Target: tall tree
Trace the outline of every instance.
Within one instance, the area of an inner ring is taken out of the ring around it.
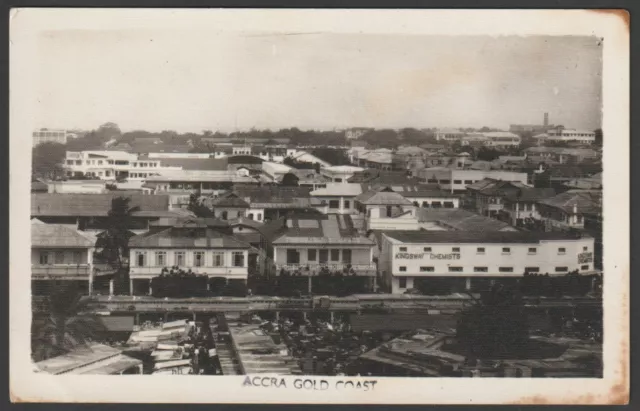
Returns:
[[[36,178],[53,179],[62,178],[64,175],[64,171],[62,165],[66,155],[66,149],[64,145],[53,142],[46,142],[36,146],[32,150],[32,177]]]
[[[86,309],[89,298],[82,296],[74,282],[59,281],[54,285],[44,304],[44,308],[49,314],[44,318],[34,317],[32,324],[32,356],[35,362],[63,354],[75,348],[86,344],[103,336],[105,331],[105,326],[97,316],[88,314]]]
[[[596,129],[595,132],[595,144],[599,146],[602,146],[603,144],[603,134],[602,129]]]
[[[476,359],[495,359],[516,356],[526,349],[529,337],[527,316],[520,292],[514,288],[509,288],[501,284],[496,284],[482,294],[480,299],[475,301],[474,305],[462,312],[457,324],[457,340],[464,348],[467,354],[467,358]]]
[[[112,200],[111,209],[108,214],[108,228],[98,238],[96,245],[103,257],[113,266],[119,270],[123,268],[124,257],[128,256],[128,243],[133,234],[130,230],[133,224],[133,213],[141,210],[138,206],[132,207],[130,205],[131,197],[117,197]]]
[[[298,183],[299,179],[295,174],[291,173],[286,173],[283,177],[281,184],[283,186],[298,186]]]
[[[214,217],[214,213],[203,203],[200,190],[198,190],[190,195],[189,202],[187,209],[193,213],[196,217],[205,218],[210,217]]]

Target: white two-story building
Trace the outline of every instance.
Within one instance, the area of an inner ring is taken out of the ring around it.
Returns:
[[[455,289],[456,284],[467,290],[474,290],[474,284],[493,279],[522,277],[525,272],[560,276],[576,270],[581,274],[594,274],[594,238],[570,233],[551,232],[457,231],[386,231],[381,234],[380,247],[379,269],[386,290],[394,294],[403,293],[409,289],[420,288],[419,281],[428,288],[429,282],[448,280]]]
[[[152,285],[151,279],[161,274],[164,268],[178,267],[184,270],[190,270],[197,274],[224,278],[228,280],[246,280],[248,275],[248,256],[250,245],[234,239],[227,223],[214,219],[161,219],[146,233],[132,237],[129,241],[130,255],[130,285],[132,293],[145,294],[150,293]]]

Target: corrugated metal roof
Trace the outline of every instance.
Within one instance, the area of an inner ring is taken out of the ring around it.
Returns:
[[[426,244],[437,243],[518,243],[526,244],[531,243],[538,243],[542,241],[565,240],[575,240],[581,238],[580,234],[560,232],[529,232],[507,231],[483,231],[384,231],[384,235],[404,243]],[[589,237],[585,235],[581,237]]]
[[[176,227],[157,232],[151,231],[144,234],[132,237],[129,241],[130,248],[211,248],[234,249],[246,249],[250,246],[231,237],[209,228],[203,229],[187,229]]]
[[[32,220],[31,227],[31,247],[38,247],[74,248],[89,248],[95,246],[95,237],[90,237],[68,226],[52,224],[44,224],[38,220]]]
[[[507,223],[499,220],[484,216],[462,209],[452,209],[442,208],[438,209],[430,208],[419,208],[417,211],[417,217],[419,222],[435,222],[444,227],[450,229],[464,231],[500,231],[511,226]]]
[[[156,212],[165,212],[169,210],[169,195],[157,195],[125,194],[116,192],[114,193],[92,194],[79,194],[71,193],[67,194],[53,193],[31,193],[31,216],[107,216],[111,208],[113,200],[118,197],[122,197],[131,198],[130,207],[140,207],[141,212],[151,213]]]

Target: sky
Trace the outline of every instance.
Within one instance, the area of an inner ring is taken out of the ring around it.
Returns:
[[[331,34],[315,33],[273,34],[229,33],[199,28],[192,30],[65,30],[44,32],[39,35],[34,60],[35,122],[37,127],[93,129],[106,122],[115,122],[124,131],[135,130],[192,132],[290,128],[331,130],[352,127],[399,128],[408,127],[492,127],[508,129],[509,124],[542,124],[543,113],[548,111],[551,124],[561,124],[568,128],[593,129],[601,127],[602,73],[602,47],[595,37],[573,36],[509,36],[505,37],[473,36],[439,36],[392,34]]]

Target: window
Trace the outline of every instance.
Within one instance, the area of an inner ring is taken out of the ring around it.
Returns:
[[[449,272],[461,272],[463,271],[463,267],[459,267],[451,266],[449,268]]]
[[[474,272],[488,272],[488,267],[474,267]]]
[[[477,250],[477,254],[485,254],[485,248],[483,247],[478,247]]]
[[[254,217],[253,213],[249,213],[248,216],[249,219],[252,220],[254,219]]]
[[[74,161],[72,160],[67,160],[66,163],[68,165],[73,165]]]
[[[342,182],[342,178],[336,178],[335,177],[334,182]]]
[[[198,267],[202,267],[204,264],[204,252],[198,251],[193,253],[194,255],[194,261],[193,266]]]
[[[558,272],[566,272],[568,271],[568,267],[555,267],[555,271]]]
[[[317,257],[317,250],[313,249],[308,249],[307,252],[307,260],[310,261],[316,261]]]
[[[47,252],[40,252],[39,261],[41,265],[44,265],[49,264],[49,253]]]
[[[502,249],[502,253],[505,254],[510,254],[510,248],[508,247],[503,247]]]
[[[74,251],[72,254],[72,263],[75,264],[80,264],[81,262],[81,252],[77,251]]]
[[[185,262],[185,252],[181,251],[179,251],[174,253],[174,259],[175,257],[174,265],[181,267],[186,265]]]
[[[55,264],[63,264],[64,262],[64,252],[60,251],[56,251],[54,255],[55,261],[54,259]]]
[[[588,251],[588,247],[586,246],[584,246],[583,249],[583,251]]]
[[[236,267],[244,267],[245,265],[245,261],[244,252],[240,251],[237,251],[232,253],[233,262],[233,266]]]
[[[407,252],[407,247],[400,247],[399,250],[401,252]]]
[[[352,260],[352,251],[348,249],[344,249],[342,252],[342,262],[346,264],[351,264]]]
[[[447,208],[454,208],[454,203],[452,202],[447,201],[445,202],[444,203],[444,207]]]
[[[344,203],[344,207],[345,209],[349,209],[350,207],[350,202],[349,200],[345,200]]]
[[[425,252],[431,252],[432,250],[432,248],[430,247],[424,247],[423,250]]]
[[[428,183],[438,183],[438,180],[434,178],[430,179],[428,179]]]
[[[589,265],[582,265],[581,268],[581,270],[589,270]]]
[[[450,184],[450,180],[448,179],[442,179],[438,182],[440,182],[440,184]]]
[[[563,247],[559,248],[558,249],[558,254],[560,255],[564,255],[566,252],[566,248],[561,248]]]
[[[322,249],[320,250],[319,251],[319,263],[323,264],[328,262],[328,250],[326,249]]]
[[[464,180],[464,184],[467,184],[468,185],[473,183],[472,180]]]
[[[429,204],[425,201],[422,202],[422,207],[424,208],[428,208],[429,206]]]
[[[138,267],[142,267],[146,265],[146,252],[136,252],[136,264]]]
[[[514,272],[513,271],[513,267],[499,267],[499,272],[508,273]]]
[[[539,272],[539,267],[525,267],[525,272],[533,273],[538,272]]]
[[[407,287],[407,281],[406,277],[400,277],[399,280],[399,288],[402,289],[406,289]]]
[[[331,261],[339,261],[340,257],[340,250],[338,249],[332,249],[331,252]]]
[[[537,252],[537,248],[533,247],[535,248],[529,248],[528,250],[528,254],[536,254]]]
[[[406,266],[400,266],[399,269],[400,272],[406,272],[407,269]]]
[[[300,255],[298,251],[295,249],[287,249],[287,253],[286,256],[287,260],[287,264],[299,264],[300,262],[300,258],[299,260]]]
[[[155,260],[156,266],[164,267],[166,264],[166,252],[162,251],[159,251],[155,252]]]
[[[460,248],[458,247],[453,247],[452,250],[453,253],[458,253],[460,252]]]
[[[441,208],[442,206],[441,202],[437,201],[433,201],[435,202],[432,202],[432,208]]]
[[[434,271],[434,267],[430,266],[421,266],[420,269],[421,272],[432,272]]]
[[[261,221],[262,219],[262,215],[263,214],[259,213],[257,215],[257,221]]]
[[[462,184],[462,180],[454,180],[454,184]]]
[[[222,252],[213,252],[213,256],[212,265],[214,267],[220,267],[224,266],[224,253]]]
[[[228,216],[228,212],[227,211],[223,211],[221,215],[221,216],[223,220],[227,220]]]
[[[329,203],[329,208],[332,209],[338,209],[339,207],[339,200],[330,200]]]

